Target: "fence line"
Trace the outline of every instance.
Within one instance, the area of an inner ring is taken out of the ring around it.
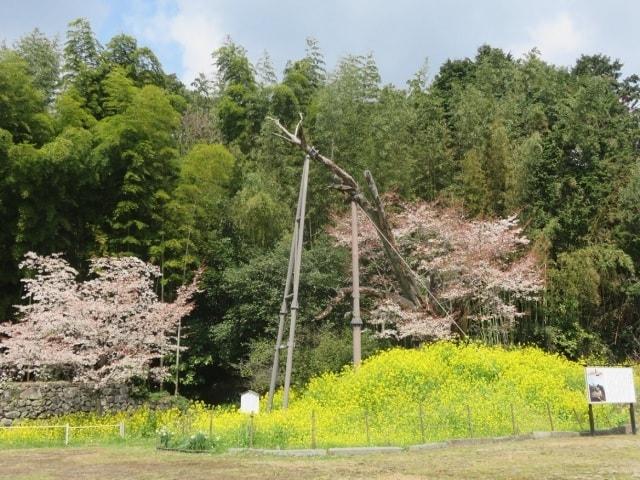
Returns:
[[[119,435],[123,440],[125,437],[125,422],[120,422],[116,424],[103,424],[89,425],[73,426],[68,424],[52,425],[22,425],[0,426],[0,430],[35,429],[64,429],[64,444],[65,446],[69,444],[72,430],[93,429],[105,429],[118,427],[119,431]]]

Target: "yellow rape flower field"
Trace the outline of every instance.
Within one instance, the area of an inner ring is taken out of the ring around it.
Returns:
[[[69,444],[84,445],[95,443],[121,442],[118,424],[124,422],[127,442],[154,443],[168,447],[190,448],[197,444],[199,438],[206,439],[201,448],[213,448],[220,451],[233,447],[282,448],[319,448],[374,445],[409,445],[457,438],[503,436],[538,431],[582,431],[588,429],[583,366],[535,348],[506,349],[475,344],[459,345],[447,341],[412,350],[392,349],[370,358],[355,372],[350,366],[339,373],[329,373],[313,379],[304,390],[294,393],[288,410],[280,409],[281,391],[276,395],[274,411],[267,412],[265,398],[261,402],[261,413],[251,417],[237,411],[237,406],[208,406],[200,402],[193,402],[183,409],[153,410],[143,407],[133,411],[102,415],[92,414],[75,414],[53,419],[24,421],[20,425],[34,428],[0,429],[0,446],[61,445],[64,441],[65,429],[37,429],[37,425],[104,426],[100,428],[71,428]],[[596,428],[603,429],[622,426],[628,421],[628,410],[615,406],[597,406],[596,410]]]

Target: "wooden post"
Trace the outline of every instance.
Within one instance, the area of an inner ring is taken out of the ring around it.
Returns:
[[[631,426],[632,434],[635,435],[637,434],[637,430],[635,418],[635,407],[634,403],[630,403],[629,405],[629,409]]]
[[[284,328],[287,312],[287,302],[290,297],[290,292],[292,281],[293,268],[295,260],[298,241],[298,219],[300,216],[301,200],[303,192],[303,187],[305,179],[303,167],[296,211],[296,215],[294,221],[294,228],[291,241],[288,268],[285,286],[279,316],[279,321],[273,362],[271,376],[267,405],[269,412],[273,407],[273,401],[279,370],[279,356],[284,332]]]
[[[288,408],[289,396],[295,340],[295,331],[299,305],[298,299],[301,264],[301,260],[303,245],[305,212],[306,208],[306,199],[310,158],[306,154],[303,169],[303,180],[301,198],[300,214],[296,220],[298,227],[298,233],[293,270],[293,296],[290,309],[291,311],[290,318],[289,337],[285,375],[285,380],[283,396],[283,409]]]
[[[548,416],[550,424],[551,430],[553,433],[554,429],[554,425],[550,407],[550,404],[547,402],[546,404]]]
[[[65,435],[64,444],[66,447],[69,443],[70,435],[70,427],[68,423],[66,424],[65,425]]]
[[[125,426],[124,421],[121,421],[119,425],[119,434],[122,439],[126,438],[125,437]]]
[[[164,251],[165,247],[164,238],[164,230],[161,237],[162,248],[161,253],[161,265],[160,288],[161,293],[160,295],[161,299],[161,303],[164,303]],[[161,345],[160,350],[160,369],[162,372],[164,365],[164,345]],[[159,390],[162,391],[164,387],[164,374],[160,378],[160,386]]]
[[[424,302],[421,296],[419,287],[413,273],[401,257],[395,244],[395,238],[386,216],[376,185],[370,172],[365,170],[365,176],[371,194],[373,198],[373,204],[363,195],[358,184],[352,176],[340,167],[331,159],[324,156],[306,141],[303,130],[302,117],[292,133],[275,118],[271,118],[280,131],[277,136],[298,147],[310,157],[320,163],[332,173],[337,183],[336,187],[358,203],[372,220],[376,226],[385,254],[390,261],[391,267],[398,282],[403,296],[413,303],[417,307],[425,307]]]
[[[176,357],[176,362],[175,385],[174,396],[177,396],[179,391],[179,367],[180,349],[181,331],[181,327],[182,319],[179,320],[177,334]]]
[[[595,436],[595,424],[593,412],[593,408],[592,404],[589,404],[588,409],[590,432],[591,436]]]
[[[358,233],[357,204],[352,199],[351,204],[352,236],[352,290],[353,306],[351,323],[353,336],[353,363],[355,368],[359,368],[361,361],[361,335],[362,323],[360,311],[359,264],[358,237]]]
[[[516,436],[518,432],[517,427],[515,415],[515,412],[513,404],[511,402],[510,406],[512,425],[512,431],[514,436]]]
[[[472,415],[470,406],[467,405],[466,409],[467,409],[468,430],[469,437],[472,438],[473,436],[473,432]]]
[[[419,417],[420,421],[421,439],[422,443],[425,443],[426,440],[425,433],[424,412],[422,402],[419,406]]]

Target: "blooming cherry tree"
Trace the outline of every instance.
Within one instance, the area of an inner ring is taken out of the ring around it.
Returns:
[[[78,274],[59,254],[42,257],[30,251],[19,268],[34,273],[32,277],[23,279],[25,304],[17,306],[19,313],[19,323],[0,325],[0,334],[5,337],[0,344],[0,366],[5,373],[9,372],[15,377],[44,376],[52,371],[63,372],[72,376],[75,381],[90,382],[99,386],[111,382],[123,382],[135,377],[162,377],[166,375],[165,369],[153,366],[156,359],[169,349],[170,339],[180,320],[191,312],[200,272],[194,277],[194,281],[180,289],[174,303],[161,303],[153,290],[154,280],[161,275],[159,269],[134,257],[114,257],[98,258],[91,261],[88,280],[81,282],[76,281]]]
[[[383,254],[375,227],[361,211],[359,220],[360,250],[365,265],[363,271],[365,285],[385,294],[376,296],[369,323],[376,324],[380,335],[398,338],[443,338],[489,325],[496,342],[506,338],[518,319],[527,314],[521,307],[536,300],[544,287],[543,277],[533,252],[515,216],[502,219],[466,219],[460,209],[424,202],[406,202],[387,194],[385,202],[395,214],[389,215],[401,254],[419,278],[424,292],[427,308],[416,308],[402,301],[385,265]],[[337,218],[330,232],[338,241],[346,246],[350,243],[350,219],[346,216]]]

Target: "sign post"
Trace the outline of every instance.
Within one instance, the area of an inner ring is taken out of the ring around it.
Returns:
[[[635,410],[636,396],[632,369],[619,367],[586,367],[585,371],[586,389],[586,393],[589,406],[589,417],[590,431],[591,435],[595,435],[595,424],[593,410],[593,404],[628,404],[630,416],[631,430],[633,434],[637,433],[635,418]]]
[[[249,414],[253,415],[259,413],[259,394],[251,390],[245,392],[241,395],[241,399],[240,412]]]

